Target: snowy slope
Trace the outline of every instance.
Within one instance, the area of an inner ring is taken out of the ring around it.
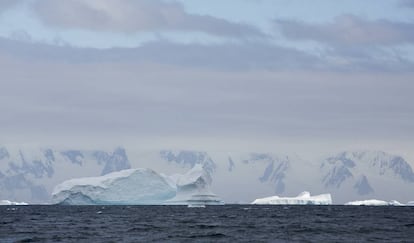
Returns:
[[[321,164],[322,180],[323,186],[332,193],[335,199],[340,201],[361,200],[373,198],[378,198],[389,201],[395,199],[402,201],[410,201],[414,195],[414,173],[409,163],[399,156],[392,155],[378,151],[356,151],[352,152],[343,152],[323,160]]]
[[[102,175],[114,171],[131,168],[124,149],[118,148],[113,151],[89,150],[58,150],[50,148],[31,148],[24,147],[20,148],[10,147],[0,147],[0,199],[6,199],[16,201],[23,201],[33,203],[40,203],[49,202],[51,198],[51,192],[54,186],[68,179],[77,177],[94,176]]]

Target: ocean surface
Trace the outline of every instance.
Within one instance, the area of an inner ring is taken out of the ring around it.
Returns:
[[[212,206],[204,208],[189,208],[182,206],[0,206],[0,242],[152,242],[280,242],[414,242],[414,207],[378,207],[356,206],[263,206],[241,205],[227,205],[225,206]]]

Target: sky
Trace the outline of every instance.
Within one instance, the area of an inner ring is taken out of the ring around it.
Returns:
[[[105,146],[118,145],[144,147],[170,147],[228,150],[293,151],[310,154],[334,150],[355,149],[383,150],[404,155],[414,161],[414,33],[414,0],[337,0],[225,0],[64,0],[1,0],[0,7],[0,144],[59,144]]]

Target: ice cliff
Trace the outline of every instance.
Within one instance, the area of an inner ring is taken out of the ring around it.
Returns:
[[[53,199],[55,203],[71,205],[110,205],[114,204],[119,205],[159,204],[170,198],[174,197],[176,193],[176,189],[168,179],[152,170],[148,169],[130,169],[108,174],[103,176],[68,180],[57,186],[53,192]]]
[[[130,169],[111,173],[103,176],[68,180],[56,186],[53,192],[53,199],[55,203],[69,205],[162,205],[169,204],[180,205],[201,204],[205,205],[220,204],[224,203],[210,191],[211,178],[209,174],[202,165],[195,165],[189,172],[184,175],[177,175],[169,177],[149,169]]]
[[[330,194],[324,194],[313,196],[310,195],[310,193],[305,191],[305,192],[300,193],[297,197],[283,197],[275,196],[258,199],[254,200],[251,204],[260,204],[281,205],[328,205],[332,204],[332,199]]]

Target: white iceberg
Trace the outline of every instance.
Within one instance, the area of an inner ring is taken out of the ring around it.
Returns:
[[[177,193],[175,197],[171,199],[164,203],[168,205],[188,205],[192,207],[202,206],[207,205],[222,205],[225,203],[217,196],[211,192],[210,187],[212,179],[209,173],[205,170],[201,164],[197,164],[189,171],[185,175],[179,176],[175,176],[176,180],[177,189]]]
[[[381,200],[373,199],[368,200],[354,201],[346,203],[345,205],[356,206],[404,206],[404,204],[402,204],[399,202],[395,200],[393,200],[389,202]]]
[[[74,179],[66,181],[55,187],[52,196],[55,203],[67,205],[172,205],[189,205],[193,206],[202,205],[212,205],[225,204],[216,195],[211,192],[209,188],[212,180],[209,173],[200,165],[195,165],[189,172],[184,175],[176,175],[169,177],[149,169],[132,169],[111,173],[104,176],[87,178]]]
[[[70,205],[138,205],[161,204],[166,200],[175,196],[176,192],[176,188],[172,185],[170,180],[150,169],[130,169],[112,173],[99,177],[84,178],[68,180],[55,187],[52,195],[55,203]]]
[[[310,193],[305,191],[305,192],[300,193],[297,197],[284,197],[274,196],[265,198],[257,199],[252,202],[252,204],[278,205],[331,205],[332,203],[332,198],[330,194],[324,194],[313,196],[310,195]]]
[[[0,200],[0,204],[1,206],[10,205],[17,205],[15,206],[24,205],[28,205],[28,203],[22,202],[14,202],[7,200]]]
[[[414,206],[414,201],[410,201],[405,205],[408,206]]]

